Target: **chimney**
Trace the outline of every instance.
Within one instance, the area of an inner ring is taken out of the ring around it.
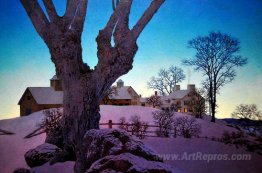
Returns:
[[[187,86],[187,90],[193,91],[194,89],[195,91],[195,84],[188,84]]]
[[[62,85],[61,80],[56,76],[58,75],[54,75],[53,78],[50,79],[50,87],[53,87],[55,91],[62,91],[63,89],[62,90]]]
[[[124,82],[120,79],[117,81],[117,87],[119,88],[124,86]]]
[[[157,96],[158,95],[156,90],[155,92],[155,96]]]
[[[181,90],[180,89],[180,85],[176,85],[175,87],[175,91]]]

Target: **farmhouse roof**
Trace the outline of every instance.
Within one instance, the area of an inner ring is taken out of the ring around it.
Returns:
[[[185,96],[189,94],[190,91],[188,90],[178,90],[171,93],[171,94],[165,97],[165,100],[170,99],[181,99],[185,97]]]
[[[133,99],[131,98],[135,95],[138,95],[134,89],[130,86],[124,86],[120,87],[117,87],[116,89],[117,91],[109,96],[110,99]]]
[[[28,87],[21,98],[18,104],[20,104],[25,93],[28,91],[30,92],[35,100],[38,104],[62,104],[63,102],[63,91],[55,91],[53,87]]]

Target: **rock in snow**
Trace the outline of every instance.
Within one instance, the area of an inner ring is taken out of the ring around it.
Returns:
[[[45,143],[37,147],[26,152],[24,156],[27,163],[29,167],[34,167],[42,165],[47,162],[54,157],[55,154],[62,151],[61,149],[54,145],[47,143]]]
[[[171,167],[163,163],[154,161],[150,161],[140,157],[134,155],[129,153],[122,153],[124,154],[116,155],[110,155],[98,160],[94,163],[92,165],[86,172],[87,173],[138,173],[172,173],[172,171]]]
[[[110,155],[118,155],[122,153],[130,153],[137,156],[142,157],[145,159],[153,161],[160,161],[160,160],[155,151],[154,151],[150,148],[146,146],[140,141],[135,139],[125,131],[116,129],[104,129],[96,130],[98,129],[93,129],[89,131],[85,134],[84,141],[84,146],[87,150],[86,155],[88,163],[88,168],[92,163],[101,158]]]

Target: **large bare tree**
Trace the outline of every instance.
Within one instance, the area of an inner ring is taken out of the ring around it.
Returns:
[[[175,87],[178,83],[183,81],[185,79],[185,75],[183,69],[180,68],[172,65],[172,66],[169,67],[169,69],[160,69],[157,77],[152,77],[148,83],[147,81],[147,84],[148,88],[155,89],[159,91],[161,95],[166,95],[170,94],[174,91]]]
[[[210,32],[209,36],[200,36],[196,38],[189,41],[188,44],[189,48],[192,48],[196,50],[196,53],[194,57],[183,61],[183,64],[193,66],[196,71],[201,71],[206,78],[203,83],[204,86],[207,90],[209,101],[211,107],[211,111],[212,117],[211,121],[215,123],[215,117],[217,102],[217,95],[222,86],[228,83],[232,82],[236,75],[235,67],[243,66],[247,63],[247,59],[237,54],[240,49],[240,43],[237,39],[230,36],[226,34],[219,32]]]
[[[160,7],[164,2],[164,0],[153,0],[150,5],[132,29],[129,28],[129,18],[132,0],[120,0],[115,7],[115,9],[107,23],[104,29],[100,30],[96,39],[97,43],[97,49],[98,63],[93,70],[87,64],[83,62],[82,55],[81,37],[84,25],[88,0],[67,0],[66,10],[63,16],[58,15],[52,0],[42,0],[48,16],[46,16],[43,10],[40,6],[37,0],[20,0],[33,24],[37,32],[47,45],[49,49],[53,63],[55,64],[57,75],[61,78],[64,91],[63,105],[64,109],[63,132],[63,136],[65,145],[64,150],[73,149],[77,159],[74,170],[76,172],[84,172],[86,169],[85,148],[82,148],[83,137],[87,130],[97,128],[99,128],[99,121],[100,117],[99,110],[99,102],[103,99],[106,92],[117,78],[131,70],[134,57],[138,49],[136,42],[139,36],[145,27],[149,22]],[[111,38],[113,37],[115,45],[111,45]]]

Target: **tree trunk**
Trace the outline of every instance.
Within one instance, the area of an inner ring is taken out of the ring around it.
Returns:
[[[69,151],[73,150],[73,153],[76,155],[75,172],[80,173],[86,171],[87,167],[87,163],[85,155],[86,155],[86,148],[82,147],[83,141],[84,136],[87,131],[91,129],[99,129],[99,121],[100,117],[99,110],[99,101],[96,96],[96,92],[95,83],[91,83],[90,81],[86,82],[76,82],[72,83],[72,79],[69,79],[70,83],[69,84],[64,91],[64,129],[63,134],[65,146],[64,150]]]
[[[211,105],[211,110],[212,108],[211,112],[212,110],[212,115],[211,122],[215,122],[215,104],[213,102]]]
[[[211,122],[215,122],[215,118],[216,108],[216,84],[214,81],[214,85],[212,91],[212,104],[211,102],[212,115]]]
[[[77,159],[74,169],[75,173],[82,173],[86,171],[85,148],[82,147],[83,137],[88,130],[99,128],[99,121],[100,117],[99,110],[99,104],[106,92],[117,78],[131,70],[134,57],[138,48],[136,42],[140,34],[164,2],[164,0],[154,0],[137,22],[131,30],[129,27],[129,16],[132,3],[132,0],[118,1],[119,2],[104,29],[100,31],[97,38],[98,56],[98,63],[92,71],[88,65],[83,62],[82,56],[81,37],[84,25],[88,0],[75,1],[73,0],[68,0],[65,13],[62,17],[57,14],[52,0],[45,0],[43,1],[48,17],[45,14],[37,0],[20,0],[23,5],[35,28],[38,33],[48,46],[52,60],[56,67],[56,71],[58,76],[62,81],[64,97],[63,104],[64,109],[63,124],[64,152],[65,151],[75,155]],[[112,35],[114,40],[115,46],[111,45]]]
[[[63,89],[63,106],[64,110],[63,115],[63,131],[64,149],[64,153],[71,155],[75,155],[76,159],[74,170],[77,173],[82,173],[87,170],[85,153],[86,149],[82,147],[83,139],[86,132],[91,129],[98,129],[99,127],[100,114],[99,113],[99,104],[101,100],[102,96],[98,93],[97,89],[98,79],[94,77],[93,73],[87,73],[88,67],[83,66],[82,59],[82,50],[81,45],[76,42],[69,42],[62,44],[58,41],[59,45],[53,46],[50,50],[52,56],[52,60],[54,61],[56,66],[57,74],[62,81]],[[62,49],[57,49],[57,47],[62,47]],[[59,61],[56,60],[60,57]]]
[[[210,80],[209,87],[209,103],[211,107],[211,122],[215,122],[215,105],[214,101],[215,95],[214,90],[213,81],[212,79],[208,79]]]

